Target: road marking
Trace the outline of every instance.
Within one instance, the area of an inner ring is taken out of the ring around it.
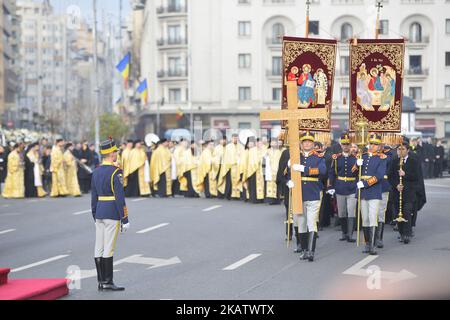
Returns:
[[[21,267],[11,270],[11,272],[17,272],[32,268],[37,266],[41,265],[58,260],[68,257],[70,255],[60,255],[44,260]]]
[[[140,199],[136,199],[130,200],[133,202],[138,202],[143,201],[148,199],[146,198],[138,198]]]
[[[217,206],[213,206],[202,210],[204,212],[208,212],[219,208],[223,206],[221,205],[215,205]]]
[[[181,263],[180,259],[176,256],[169,259],[163,259],[147,257],[143,257],[142,255],[133,255],[126,258],[120,260],[114,263],[114,265],[118,265],[124,263],[141,264],[145,265],[149,265],[152,267],[147,268],[147,270],[170,265],[177,264]]]
[[[446,185],[442,185],[429,183],[425,183],[425,186],[435,187],[444,188],[450,188],[450,186]]]
[[[379,257],[376,255],[374,256],[369,256],[365,258],[348,269],[343,272],[343,274],[364,277],[368,277],[372,274],[369,269],[362,269],[373,261]],[[402,281],[416,278],[418,276],[404,269],[399,272],[380,271],[380,278],[388,280],[391,284]]]
[[[261,254],[252,254],[250,255],[223,269],[227,271],[234,270],[247,263],[261,256]]]
[[[86,210],[82,211],[73,213],[73,215],[80,215],[92,212],[91,210]]]
[[[135,233],[139,234],[142,234],[158,229],[163,227],[169,225],[169,223],[163,223],[146,229],[144,229]]]
[[[7,229],[9,230],[0,231],[0,235],[8,233],[15,231],[17,230],[15,229]]]

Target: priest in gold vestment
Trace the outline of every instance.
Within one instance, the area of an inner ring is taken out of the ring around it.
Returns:
[[[79,197],[81,196],[81,193],[77,175],[78,169],[78,165],[76,159],[73,154],[74,147],[72,143],[68,143],[65,148],[67,149],[64,153],[65,179],[66,180],[67,190],[68,194],[72,196]]]
[[[223,161],[223,157],[225,149],[227,142],[226,136],[223,136],[220,140],[218,145],[214,148],[213,155],[213,165],[212,174],[214,177],[215,183],[217,188],[219,180],[219,176],[221,169],[221,168]],[[219,190],[217,190],[217,196],[218,198],[222,199],[224,198],[224,194]]]
[[[259,142],[255,143],[255,137],[249,137],[247,143],[246,148],[247,156],[245,160],[246,162],[243,168],[243,176],[242,180],[245,181],[246,191],[246,199],[253,203],[262,203],[264,200],[264,178],[262,170],[263,157],[266,149],[259,146]]]
[[[217,193],[216,172],[214,168],[214,141],[208,141],[203,145],[205,146],[200,157],[198,168],[198,187],[199,191],[203,191],[206,198],[217,197]]]
[[[172,195],[172,177],[171,173],[172,167],[172,154],[168,148],[169,142],[165,139],[160,140],[156,149],[153,153],[151,158],[150,171],[150,175],[153,188],[159,197],[164,198]]]
[[[242,187],[241,177],[239,167],[241,153],[244,151],[244,147],[238,142],[238,135],[233,133],[231,142],[225,148],[221,169],[219,175],[218,186],[218,190],[223,194],[226,199],[230,200],[231,198],[235,199],[239,199],[241,197]]]
[[[67,196],[68,194],[64,164],[63,148],[64,144],[64,139],[57,139],[55,144],[52,149],[51,156],[50,172],[52,173],[52,178],[51,197]]]
[[[141,141],[136,141],[134,147],[130,152],[125,163],[127,168],[127,185],[125,189],[125,197],[148,197],[150,194],[150,169],[148,160],[146,152]]]
[[[24,147],[22,143],[14,145],[13,149],[8,156],[7,165],[7,174],[4,188],[2,196],[8,199],[17,199],[24,198],[25,194],[24,175],[24,162],[21,157]]]
[[[190,146],[183,154],[183,160],[181,166],[181,172],[182,176],[179,178],[181,191],[185,184],[186,189],[183,195],[188,198],[198,198],[199,196],[197,187],[198,185],[198,170],[199,156],[197,153],[197,145],[193,140]]]

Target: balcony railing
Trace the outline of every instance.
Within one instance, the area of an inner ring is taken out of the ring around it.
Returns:
[[[430,40],[430,37],[428,36],[423,36],[419,39],[409,38],[408,41],[410,45],[423,44],[429,44]]]
[[[333,5],[360,5],[364,4],[364,0],[332,0],[331,3]]]
[[[180,13],[187,13],[187,7],[183,6],[162,6],[157,8],[157,14],[163,14]]]
[[[266,44],[269,45],[273,45],[280,46],[282,45],[282,41],[283,41],[282,37],[270,37],[266,39]]]
[[[187,45],[187,39],[179,38],[161,38],[157,40],[157,45],[160,46],[183,45]]]
[[[270,76],[270,77],[274,76],[278,77],[279,76],[281,77],[282,76],[282,72],[280,68],[280,70],[274,69],[270,69],[266,70],[266,76]]]
[[[159,72],[158,70],[157,77],[160,78],[172,78],[183,77],[187,77],[187,70],[160,70]]]
[[[429,69],[417,68],[411,68],[407,70],[407,75],[411,75],[428,76],[429,74]]]

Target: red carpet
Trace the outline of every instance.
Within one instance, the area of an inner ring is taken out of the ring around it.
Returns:
[[[55,300],[68,294],[69,290],[67,286],[69,280],[65,279],[31,279],[7,280],[9,269],[0,269],[0,300]]]

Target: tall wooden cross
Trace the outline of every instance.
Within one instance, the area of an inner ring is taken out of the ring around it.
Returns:
[[[298,109],[298,94],[297,81],[286,81],[288,109],[269,111],[262,111],[260,115],[260,121],[288,121],[288,136],[290,156],[291,172],[291,179],[294,183],[292,202],[292,210],[295,215],[303,214],[302,197],[302,186],[301,173],[292,169],[294,164],[300,164],[299,120],[308,119],[328,119],[328,112],[326,108],[314,109]]]

